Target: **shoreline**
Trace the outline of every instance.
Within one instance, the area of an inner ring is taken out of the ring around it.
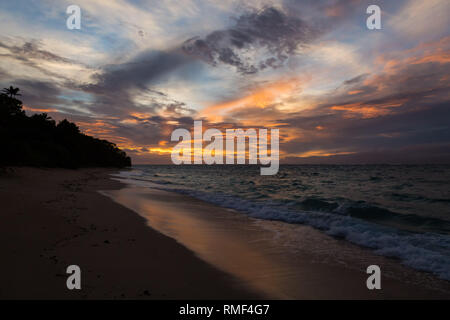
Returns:
[[[21,167],[0,176],[0,200],[2,204],[0,231],[0,247],[3,257],[0,266],[0,299],[251,299],[264,298],[259,293],[240,286],[237,280],[206,263],[174,240],[148,227],[142,217],[99,193],[98,190],[117,190],[124,187],[122,183],[112,180],[109,175],[118,169],[44,169]],[[81,290],[68,290],[66,286],[66,268],[73,264],[81,266]]]
[[[450,299],[450,283],[427,274],[410,269],[391,259],[375,255],[368,250],[325,235],[310,227],[256,219],[185,195],[154,189],[131,186],[110,175],[118,169],[54,169],[14,168],[14,172],[0,175],[0,199],[2,206],[0,229],[3,261],[0,265],[0,299],[428,299]],[[382,267],[382,291],[367,291],[365,267],[374,261]],[[82,271],[82,289],[69,291],[66,287],[66,267],[73,264],[79,265]]]
[[[106,192],[112,199],[145,217],[149,226],[170,237],[175,239],[204,260],[221,270],[238,278],[241,282],[274,299],[450,299],[450,283],[431,274],[418,271],[403,265],[397,260],[374,254],[371,250],[328,236],[309,226],[257,219],[235,211],[217,206],[189,196],[158,189],[158,185],[130,186],[122,189]],[[368,290],[366,286],[367,275],[366,268],[371,264],[380,265],[382,272],[382,290]]]

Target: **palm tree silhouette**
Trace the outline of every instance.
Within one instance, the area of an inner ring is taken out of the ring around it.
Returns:
[[[3,92],[6,94],[10,96],[10,98],[17,96],[18,96],[22,95],[18,93],[20,89],[18,88],[13,88],[13,86],[8,87],[10,88],[5,88],[4,87]]]

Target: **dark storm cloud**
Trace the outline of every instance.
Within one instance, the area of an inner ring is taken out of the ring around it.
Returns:
[[[31,57],[44,60],[51,61],[69,63],[75,63],[72,60],[59,56],[48,51],[39,49],[38,45],[35,43],[31,42],[27,42],[21,47],[15,47],[12,51],[13,53],[18,54],[22,54]]]
[[[153,121],[142,122],[136,125],[130,126],[120,125],[114,130],[114,134],[116,135],[125,137],[137,145],[157,145],[159,141],[168,139],[169,138],[163,135],[163,125],[164,119],[155,119],[151,120]]]
[[[147,84],[161,76],[177,68],[191,60],[176,50],[161,52],[156,52],[152,50],[143,53],[127,63],[122,64],[115,66],[107,66],[101,73],[96,76],[97,80],[96,84],[86,87],[86,89],[95,93],[108,93],[115,90],[120,91],[134,87],[139,88],[146,88]]]
[[[380,149],[368,151],[364,151],[352,154],[344,154],[325,157],[308,157],[304,158],[294,157],[287,157],[280,160],[281,163],[290,164],[340,164],[344,165],[357,164],[407,164],[411,165],[418,164],[443,164],[448,165],[450,162],[450,143],[438,144],[431,143],[424,145],[404,146],[394,149]]]
[[[45,50],[40,49],[38,43],[34,41],[29,41],[20,46],[10,46],[0,41],[0,47],[9,50],[11,54],[8,55],[8,56],[24,60],[31,58],[34,59],[50,61],[66,63],[77,63],[72,60],[55,54]]]
[[[396,114],[384,117],[380,117],[355,121],[345,121],[336,129],[336,134],[340,136],[342,141],[352,141],[352,144],[362,150],[384,148],[398,148],[404,146],[427,143],[450,143],[450,125],[448,121],[450,116],[449,101],[428,106],[424,109],[401,113]]]
[[[172,116],[182,116],[188,114],[194,115],[197,112],[193,109],[188,107],[185,103],[179,102],[174,102],[163,106],[162,109],[163,112],[171,115]]]
[[[54,106],[62,101],[57,97],[61,94],[61,89],[56,86],[52,83],[43,81],[19,79],[19,80],[14,81],[14,86],[20,87],[20,90],[23,94],[21,98],[26,105],[34,106],[38,107],[49,106]]]
[[[450,100],[439,103],[428,105],[421,109],[414,109],[415,103],[410,101],[404,111],[400,113],[366,119],[342,119],[339,114],[331,114],[312,116],[293,116],[289,119],[281,120],[291,127],[299,128],[302,133],[301,139],[288,142],[283,145],[283,150],[289,153],[296,154],[313,150],[335,150],[356,152],[356,155],[348,155],[323,159],[325,162],[340,159],[352,160],[361,163],[373,161],[369,155],[378,153],[377,162],[381,153],[390,154],[397,160],[407,163],[418,159],[419,153],[412,154],[408,153],[400,154],[400,150],[413,149],[417,146],[423,145],[436,146],[450,146],[450,107]],[[285,161],[296,162],[293,156]],[[319,125],[324,129],[316,130]],[[386,163],[391,159],[385,158]],[[364,155],[369,156],[364,159]],[[301,162],[306,161],[297,159]],[[448,156],[446,161],[450,160]]]
[[[99,73],[95,77],[97,81],[95,84],[91,84],[79,87],[80,89],[95,95],[96,99],[95,107],[91,110],[96,113],[113,115],[122,117],[127,115],[130,111],[139,111],[140,106],[133,100],[134,96],[130,89],[137,89],[137,92],[150,94],[156,97],[170,99],[163,93],[153,89],[149,89],[148,85],[159,78],[171,72],[192,60],[184,54],[179,52],[175,49],[167,52],[149,50],[139,55],[130,61],[119,65],[107,66]],[[146,112],[154,112],[159,109],[164,107],[167,103],[152,102],[145,105]]]
[[[62,97],[66,92],[66,88],[58,86],[51,82],[26,79],[16,79],[10,84],[3,83],[4,86],[12,85],[15,87],[19,87],[21,95],[19,98],[27,108],[32,108],[27,112],[33,112],[33,108],[37,110],[34,112],[41,112],[40,110],[48,109],[54,111],[47,111],[54,117],[61,121],[65,117],[73,117],[73,116],[86,114],[85,110],[89,109],[89,105],[87,105],[85,101],[74,99],[68,100]]]
[[[442,78],[450,74],[450,63],[431,62],[415,63],[406,63],[399,65],[394,71],[385,73],[373,79],[377,82],[370,84],[375,87],[379,84],[385,85],[385,91],[412,93],[424,92],[441,88],[450,88],[450,85],[448,81],[443,81]]]
[[[236,19],[234,26],[228,29],[215,31],[203,38],[195,37],[188,40],[183,44],[183,50],[188,54],[201,59],[214,66],[221,63],[236,67],[241,73],[248,74],[255,73],[260,70],[268,67],[275,68],[281,65],[290,55],[294,54],[299,47],[308,43],[317,37],[318,32],[312,28],[296,16],[290,16],[275,8],[271,7],[257,12],[247,13]],[[244,54],[259,49],[267,49],[269,56],[257,61],[250,61],[242,56]]]
[[[364,80],[366,77],[367,79],[368,74],[366,73],[367,74],[362,74],[351,79],[344,81],[343,85],[352,85],[357,84]]]

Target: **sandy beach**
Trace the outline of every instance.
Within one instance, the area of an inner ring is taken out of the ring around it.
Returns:
[[[146,226],[145,220],[132,211],[121,206],[96,191],[123,188],[121,183],[109,179],[109,174],[114,170],[102,169],[83,169],[79,170],[15,168],[0,176],[0,220],[0,249],[2,253],[0,268],[0,299],[219,299],[230,298],[239,299],[261,297],[258,293],[243,289],[234,278],[207,264],[177,242]],[[71,290],[66,289],[66,267],[73,264],[80,266],[82,274],[82,290]]]
[[[349,299],[450,298],[449,283],[426,273],[414,271],[391,259],[375,255],[367,250],[327,236],[309,227],[291,224],[289,232],[276,221],[262,225],[259,220],[186,196],[166,191],[125,185],[109,175],[117,171],[105,169],[88,169],[76,170],[15,168],[0,177],[1,223],[0,227],[2,260],[0,268],[1,279],[0,298],[7,299],[254,299],[262,298],[281,299]],[[368,264],[377,264],[383,269],[382,290],[374,291],[367,290],[365,269]],[[67,290],[66,285],[66,267],[73,264],[79,265],[82,271],[82,290]],[[293,247],[289,242],[294,235],[300,238],[302,245]]]

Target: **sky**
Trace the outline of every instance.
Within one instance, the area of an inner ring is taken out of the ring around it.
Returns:
[[[130,0],[12,1],[0,0],[0,87],[20,87],[26,114],[45,112],[55,120],[68,119],[77,123],[84,133],[114,142],[131,156],[134,163],[171,163],[170,154],[174,143],[169,140],[175,128],[192,128],[194,120],[203,120],[203,128],[276,128],[280,130],[280,155],[282,163],[450,163],[450,1],[446,0],[256,0],[246,1],[224,0],[217,1],[183,0]],[[67,6],[75,4],[81,8],[81,30],[66,28]],[[374,4],[381,8],[381,30],[367,29],[367,7]]]

